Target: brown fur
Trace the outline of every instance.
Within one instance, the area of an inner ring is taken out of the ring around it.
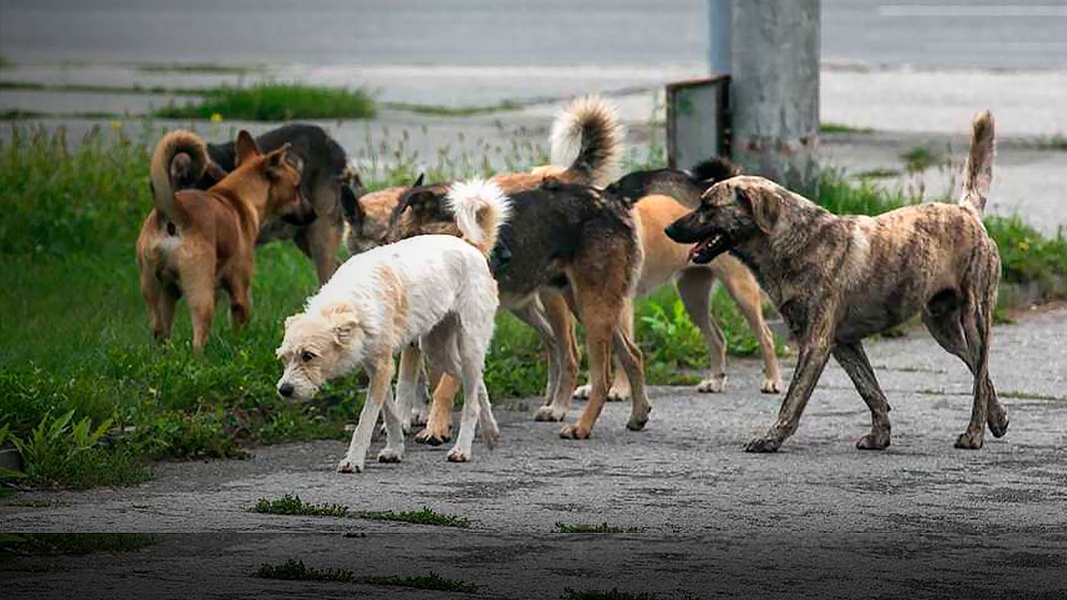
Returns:
[[[909,320],[916,312],[941,346],[964,361],[974,376],[974,401],[970,424],[955,442],[959,448],[981,448],[986,424],[997,438],[1005,434],[1009,422],[988,374],[988,350],[1000,268],[998,249],[982,225],[979,200],[988,194],[993,151],[992,118],[986,113],[976,118],[964,193],[958,205],[934,204],[901,208],[874,218],[862,216],[839,217],[761,177],[731,178],[708,189],[700,208],[675,222],[667,233],[679,243],[696,243],[693,259],[704,262],[727,249],[753,270],[789,325],[799,347],[797,366],[776,422],[765,435],[749,442],[746,451],[773,452],[795,431],[804,408],[830,355],[834,356],[850,376],[872,415],[872,430],[856,443],[860,449],[883,449],[890,444],[889,406],[860,343],[863,338]]]
[[[215,302],[215,290],[220,287],[230,294],[233,325],[240,326],[248,319],[250,308],[249,289],[251,282],[255,241],[264,218],[291,210],[292,205],[304,202],[299,190],[300,172],[290,155],[288,145],[268,154],[260,154],[249,134],[243,130],[238,137],[238,167],[221,181],[206,191],[191,189],[171,193],[170,201],[157,204],[144,223],[136,247],[142,294],[148,307],[153,335],[160,340],[170,338],[175,304],[184,294],[192,315],[194,351],[201,351],[209,335]]]

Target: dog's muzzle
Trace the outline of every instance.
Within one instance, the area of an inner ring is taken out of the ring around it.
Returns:
[[[294,386],[287,382],[278,386],[277,390],[280,395],[285,398],[291,398],[295,390]]]

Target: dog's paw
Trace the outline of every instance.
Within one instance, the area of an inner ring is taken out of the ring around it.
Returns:
[[[425,426],[428,422],[429,414],[429,406],[424,406],[418,409],[413,409],[410,420],[412,426],[419,427]]]
[[[587,399],[591,396],[592,386],[587,384],[577,387],[572,394],[572,398],[582,400]]]
[[[763,380],[760,389],[761,393],[770,394],[778,394],[781,390],[781,380],[767,378]]]
[[[589,429],[576,424],[574,425],[566,425],[562,427],[559,434],[561,438],[566,439],[580,440],[589,439],[591,432]]]
[[[397,463],[401,462],[404,453],[387,447],[381,450],[377,456],[378,463]]]
[[[607,395],[607,401],[612,402],[616,402],[629,401],[631,398],[631,391],[629,387],[617,388],[613,386],[609,391]]]
[[[447,454],[447,460],[454,463],[461,462],[467,462],[471,460],[471,451],[462,449],[454,446]]]
[[[884,432],[874,433],[872,432],[860,438],[856,444],[856,448],[862,450],[882,450],[890,446],[890,436],[888,432]]]
[[[697,391],[701,393],[721,393],[725,391],[726,385],[726,376],[724,375],[717,377],[710,377],[703,380],[697,385]]]
[[[480,433],[481,437],[486,446],[490,449],[493,449],[499,443],[501,436],[500,430],[495,425],[491,427],[480,427]]]
[[[535,414],[535,421],[544,422],[558,422],[564,420],[567,410],[549,405],[541,406]]]
[[[417,443],[422,443],[431,446],[438,446],[448,442],[452,439],[449,434],[445,434],[434,432],[428,429],[424,429],[416,434],[413,439]]]
[[[990,407],[987,418],[987,422],[990,430],[995,438],[1000,438],[1004,436],[1008,430],[1009,422],[1006,410],[998,404]]]
[[[364,469],[364,465],[361,463],[346,457],[338,465],[336,470],[340,473],[362,473]]]
[[[743,451],[750,453],[772,453],[777,452],[782,442],[774,438],[764,437],[752,439],[745,447]]]
[[[628,430],[635,431],[639,431],[643,430],[649,419],[649,415],[651,411],[651,406],[646,403],[642,406],[640,406],[633,410],[626,426]]]
[[[970,429],[959,436],[954,444],[955,448],[975,450],[980,449],[983,445],[983,432],[973,432]]]

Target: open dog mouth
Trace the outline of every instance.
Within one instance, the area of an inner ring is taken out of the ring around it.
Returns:
[[[725,235],[719,234],[713,234],[712,236],[698,243],[691,248],[689,255],[690,261],[696,264],[706,264],[727,250],[730,244]]]

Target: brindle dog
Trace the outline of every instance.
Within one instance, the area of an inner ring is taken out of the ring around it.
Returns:
[[[849,375],[872,414],[872,430],[857,442],[857,448],[881,450],[890,445],[889,406],[861,345],[861,339],[901,323],[920,311],[925,325],[943,348],[963,360],[974,376],[974,400],[970,423],[954,444],[959,448],[980,449],[986,423],[995,437],[1003,437],[1009,424],[1006,412],[999,402],[988,372],[989,343],[1000,270],[998,248],[985,229],[981,219],[991,179],[994,150],[994,123],[988,111],[975,116],[962,197],[957,205],[935,203],[901,208],[874,218],[863,216],[839,217],[761,177],[730,178],[706,190],[700,207],[667,228],[667,235],[679,243],[696,244],[690,253],[694,262],[705,263],[727,250],[750,267],[780,310],[799,346],[797,366],[776,422],[765,435],[752,440],[745,448],[750,452],[774,452],[797,429],[800,416],[831,353]]]

